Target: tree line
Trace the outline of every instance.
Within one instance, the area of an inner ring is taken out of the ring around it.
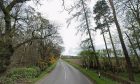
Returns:
[[[140,60],[139,51],[139,37],[140,17],[140,1],[138,0],[98,0],[94,6],[92,10],[90,6],[89,5],[90,1],[86,0],[76,0],[73,5],[69,8],[66,8],[66,6],[64,6],[65,10],[70,14],[71,14],[71,16],[67,21],[69,25],[74,18],[77,21],[79,25],[76,27],[78,32],[80,32],[88,36],[81,42],[81,46],[83,49],[79,55],[82,56],[84,66],[85,65],[98,70],[102,70],[102,65],[106,63],[101,63],[103,59],[107,60],[107,66],[105,67],[109,67],[109,71],[113,71],[114,67],[116,69],[122,66],[121,62],[125,60],[125,64],[126,66],[122,69],[126,69],[128,74],[129,80],[134,81],[135,81],[134,76],[134,68],[136,67],[137,70],[139,70]],[[96,50],[95,44],[93,38],[96,36],[92,33],[97,32],[97,30],[100,30],[103,37],[104,44],[105,46],[105,50]],[[120,48],[115,47],[116,43],[114,39],[118,39],[121,46]],[[118,56],[118,51],[120,50],[123,52],[123,56]],[[93,18],[97,27],[92,27],[93,22]],[[116,30],[116,34],[113,35],[111,29]],[[110,40],[107,39],[106,35],[108,35],[109,39]],[[110,41],[110,45],[108,45],[108,41]],[[135,62],[132,58],[136,58]],[[100,57],[102,54],[102,58]],[[111,49],[110,48],[111,45]]]
[[[28,5],[27,4],[29,0],[0,0],[0,74],[6,73],[6,72],[12,68],[17,67],[23,67],[36,66],[40,68],[42,70],[44,70],[52,63],[57,59],[58,59],[63,49],[64,48],[60,45],[63,43],[61,36],[59,34],[58,29],[59,31],[59,26],[45,18],[41,15],[42,14],[38,12],[37,13],[35,9]],[[39,5],[39,0],[33,0],[34,4]]]

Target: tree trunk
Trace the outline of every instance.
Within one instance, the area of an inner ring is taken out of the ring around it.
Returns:
[[[134,46],[130,38],[126,32],[125,33],[129,41],[129,43],[130,43],[133,50],[137,58],[139,65],[140,63],[140,59],[136,50],[134,47]]]
[[[138,48],[140,51],[140,48],[139,39],[137,35],[133,35],[135,36],[135,37]],[[136,31],[134,27],[132,27],[134,32],[134,34],[136,34]]]
[[[105,37],[103,30],[102,29],[103,35],[103,37],[104,41],[107,54],[109,63],[109,65],[112,72],[112,66],[111,57],[110,57],[107,45]]]
[[[95,53],[95,55],[94,53],[95,57],[98,70],[100,67],[99,61],[97,56],[94,45],[93,46],[93,41],[91,36],[91,32],[90,32],[88,20],[87,15],[84,4],[84,2],[85,1],[81,0],[84,12],[86,22],[88,33],[90,40],[92,48],[92,49]]]
[[[8,67],[10,64],[10,59],[14,52],[14,50],[11,44],[10,43],[9,41],[8,43],[6,39],[6,42],[0,42],[1,43],[3,44],[0,44],[0,50],[1,48],[0,53],[1,51],[0,56],[0,73],[1,73],[5,72]]]
[[[5,26],[5,33],[3,37],[1,38],[0,38],[2,42],[2,45],[1,43],[0,47],[2,50],[1,52],[0,50],[1,54],[1,60],[0,58],[1,64],[0,69],[2,69],[2,71],[0,71],[1,73],[5,72],[7,68],[10,64],[10,59],[14,52],[14,49],[12,44],[12,40],[11,27],[11,18],[9,12],[7,12],[4,14]]]
[[[125,45],[121,31],[120,26],[117,19],[115,8],[113,2],[113,0],[109,0],[109,2],[111,6],[113,13],[114,20],[116,25],[119,36],[120,41],[122,46],[123,52],[124,53],[127,65],[127,69],[129,77],[129,80],[134,81],[134,76],[132,68],[132,64],[130,60],[130,58],[128,54],[128,52]]]
[[[119,66],[119,64],[120,66],[119,61],[116,51],[112,37],[109,26],[106,20],[107,19],[105,19],[109,33],[110,40],[112,45],[113,51],[116,61],[116,65]]]
[[[11,29],[11,16],[9,14],[5,14],[4,21],[5,19],[5,31],[6,35],[10,35]]]

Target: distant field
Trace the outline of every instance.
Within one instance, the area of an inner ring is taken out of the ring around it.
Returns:
[[[63,58],[63,59],[71,62],[76,64],[81,65],[82,64],[80,58],[78,57],[73,57],[71,58]]]

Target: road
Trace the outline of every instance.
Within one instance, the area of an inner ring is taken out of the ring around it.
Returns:
[[[35,84],[93,84],[89,79],[76,69],[72,66],[60,59],[57,64],[55,69],[47,76],[42,79]]]

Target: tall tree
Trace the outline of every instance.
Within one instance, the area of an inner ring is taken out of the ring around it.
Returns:
[[[134,17],[132,12],[130,11],[132,10],[127,10],[126,13],[125,20],[126,18],[125,23],[125,25],[129,32],[130,31],[132,34],[131,35],[133,38],[134,43],[137,49],[138,48],[140,52],[140,44],[138,43],[140,43],[139,39],[140,40],[138,37],[140,36],[139,32],[140,34],[140,30],[139,27],[140,27],[135,19],[135,17]]]
[[[125,31],[125,34],[127,37],[132,48],[137,58],[139,65],[140,63],[140,58],[136,50],[132,41],[131,40],[131,39],[127,33]]]
[[[95,53],[96,51],[93,43],[93,40],[91,35],[90,22],[91,24],[90,17],[90,12],[91,14],[89,7],[88,9],[88,5],[89,4],[85,3],[89,1],[79,0],[76,2],[78,3],[73,4],[75,5],[71,7],[73,8],[68,9],[70,10],[70,14],[74,9],[76,12],[76,13],[72,15],[72,16],[68,21],[69,23],[72,19],[77,18],[78,18],[79,22],[80,20],[80,25],[77,27],[79,28],[78,31],[80,31],[84,33],[86,32],[86,33],[89,37],[91,44],[92,49]],[[96,65],[98,69],[100,66],[99,62],[98,57],[96,54],[96,53],[94,54],[96,61]]]
[[[134,81],[134,76],[132,68],[132,64],[130,58],[128,54],[128,52],[125,45],[123,38],[123,36],[121,30],[120,25],[117,18],[116,11],[114,5],[113,0],[109,0],[110,5],[112,10],[115,23],[119,36],[120,41],[122,46],[123,52],[124,53],[127,65],[127,69],[129,76],[129,80]]]
[[[119,65],[119,62],[116,51],[112,37],[110,29],[110,28],[109,24],[110,26],[113,22],[113,18],[111,14],[110,9],[105,0],[101,0],[97,2],[95,6],[93,12],[96,14],[95,19],[97,24],[99,21],[100,19],[100,21],[103,20],[102,23],[100,22],[103,26],[107,28],[108,29],[103,29],[107,32],[109,32],[109,35],[113,50],[115,58],[116,58],[116,64]],[[101,27],[100,29],[102,29]]]
[[[101,31],[102,36],[103,34],[103,38],[105,45],[106,51],[108,58],[110,68],[112,71],[112,65],[111,58],[109,53],[109,49],[108,49],[106,40],[105,35],[105,30],[106,32],[104,25],[100,23],[102,22],[99,21],[99,18],[98,20],[96,19],[97,22],[96,23],[97,27],[94,29],[100,29]],[[95,18],[96,18],[96,17],[95,16]]]

